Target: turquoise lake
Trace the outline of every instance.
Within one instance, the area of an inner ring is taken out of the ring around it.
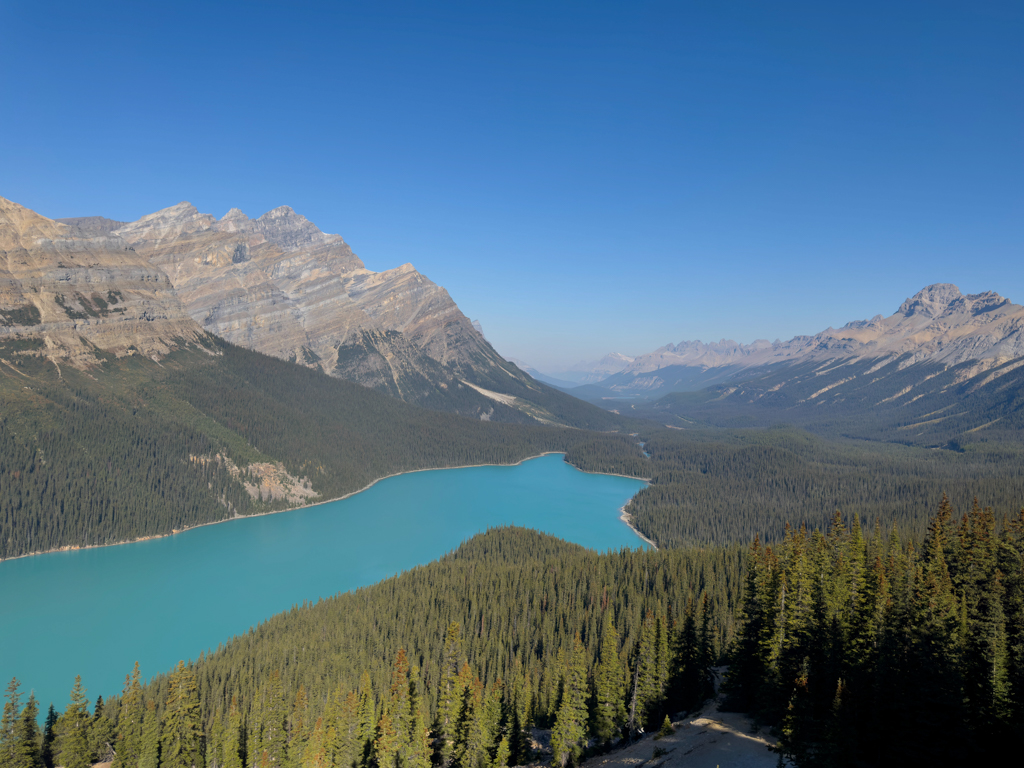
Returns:
[[[493,526],[512,524],[534,528],[600,551],[647,546],[619,518],[619,510],[645,483],[622,477],[582,473],[564,462],[561,455],[548,455],[511,467],[485,467],[417,472],[389,478],[352,497],[304,509],[197,528],[174,536],[124,545],[40,555],[0,563],[0,683],[18,677],[25,695],[34,689],[44,714],[50,702],[63,711],[75,674],[81,674],[90,700],[120,692],[125,675],[138,659],[145,679],[168,670],[180,659],[191,659],[291,606],[367,585],[445,554],[470,537]]]

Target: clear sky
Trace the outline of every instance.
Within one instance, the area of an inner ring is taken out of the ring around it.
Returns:
[[[219,217],[235,205],[253,217],[284,203],[347,240],[371,270],[411,263],[447,290],[501,352],[550,371],[615,350],[638,354],[680,340],[784,338],[895,310],[904,298],[932,282],[954,282],[967,293],[992,289],[1024,304],[1024,4],[1018,2],[563,2],[296,2],[52,3],[0,0],[0,194],[52,217],[100,215],[127,221],[185,199]]]

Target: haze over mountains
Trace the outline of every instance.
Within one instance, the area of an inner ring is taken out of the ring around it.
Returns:
[[[742,377],[749,369],[817,360],[876,359],[881,363],[899,359],[901,369],[917,363],[927,362],[950,366],[971,362],[975,374],[1024,355],[1024,308],[991,291],[964,296],[954,284],[937,284],[928,286],[904,302],[892,316],[851,322],[838,329],[829,328],[813,336],[798,336],[786,342],[759,340],[747,345],[728,340],[717,342],[686,341],[666,345],[634,360],[598,382],[602,388],[624,394],[649,394],[657,397],[669,391],[692,391],[729,378]]]
[[[935,447],[957,447],[974,441],[1019,441],[1024,411],[1024,308],[991,291],[964,296],[955,285],[935,283],[909,298],[888,318],[880,316],[782,342],[759,341],[746,345],[726,340],[717,343],[685,342],[670,344],[637,358],[622,370],[593,384],[566,390],[618,412],[655,419],[672,426],[748,427],[790,423],[826,435],[919,444]]]

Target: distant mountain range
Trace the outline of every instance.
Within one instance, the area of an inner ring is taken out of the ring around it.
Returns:
[[[838,329],[829,328],[812,336],[798,336],[786,342],[759,340],[744,345],[727,339],[717,342],[686,341],[666,345],[650,353],[636,357],[628,365],[596,382],[601,388],[618,393],[660,395],[670,391],[695,391],[723,379],[741,377],[746,370],[766,366],[815,360],[854,359],[902,360],[903,367],[924,361],[950,366],[972,361],[979,372],[1024,355],[1024,308],[992,291],[964,296],[954,284],[930,285],[905,301],[888,319],[878,315],[869,320],[853,321]]]
[[[891,317],[879,316],[783,342],[756,341],[746,345],[727,340],[708,344],[697,341],[670,344],[635,359],[626,368],[594,384],[569,391],[619,411],[619,403],[632,401],[629,412],[663,419],[666,413],[685,420],[735,426],[787,421],[822,430],[827,422],[835,433],[862,436],[886,434],[890,439],[942,444],[999,433],[1013,438],[1022,408],[1021,382],[1024,377],[1024,308],[991,291],[966,296],[953,284],[936,284],[925,288],[904,302]]]
[[[596,361],[582,361],[564,370],[555,370],[547,373],[539,371],[523,361],[510,358],[521,369],[528,372],[535,378],[561,388],[570,388],[576,386],[599,382],[614,374],[623,370],[633,362],[634,358],[619,353],[613,352]]]

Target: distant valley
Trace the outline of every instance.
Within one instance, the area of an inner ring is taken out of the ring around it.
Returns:
[[[775,423],[795,424],[834,435],[944,446],[988,438],[1019,440],[1024,378],[1024,308],[993,292],[965,296],[953,284],[930,285],[904,302],[892,316],[854,322],[810,336],[798,336],[786,342],[680,342],[640,356],[598,381],[565,391],[613,410],[654,418],[674,426],[768,426]]]

